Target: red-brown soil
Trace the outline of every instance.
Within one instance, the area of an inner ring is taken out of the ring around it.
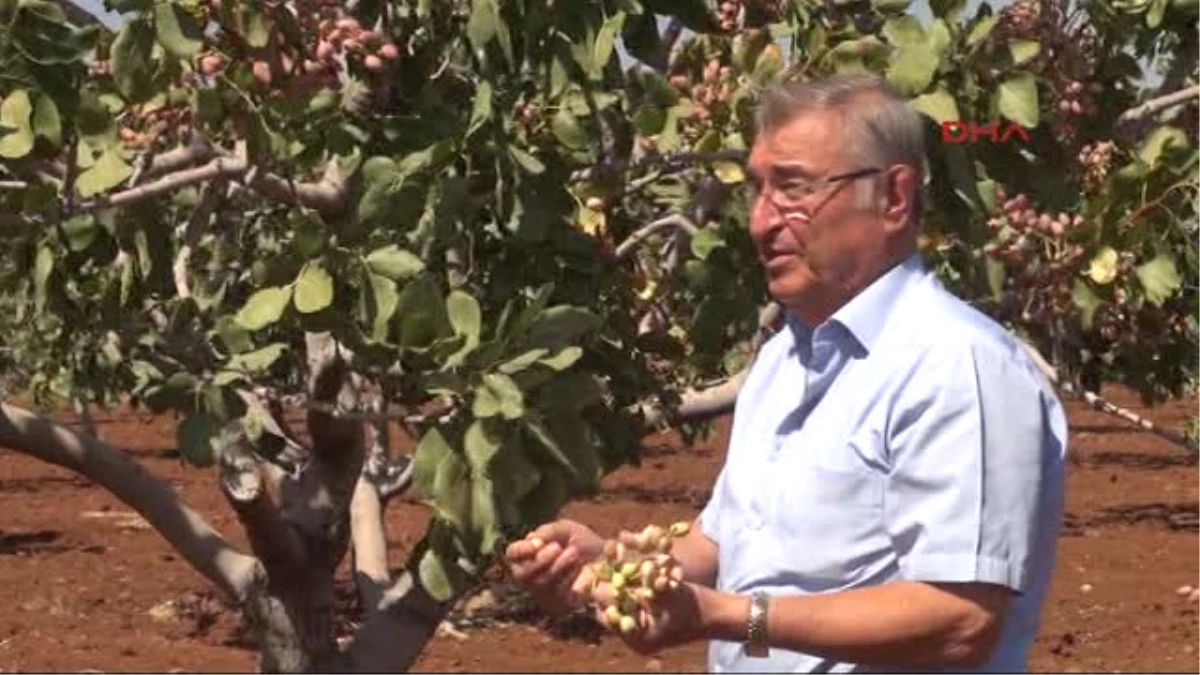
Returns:
[[[245,671],[255,669],[255,656],[234,615],[214,600],[210,587],[154,532],[143,527],[117,499],[80,477],[7,450],[0,453],[0,671]],[[1175,593],[1178,586],[1199,586],[1197,513],[1199,492],[1196,460],[1165,442],[1112,417],[1071,404],[1072,445],[1067,524],[1061,542],[1058,571],[1030,669],[1039,672],[1197,672],[1198,605]],[[438,634],[413,669],[426,672],[704,672],[704,647],[698,643],[649,658],[628,652],[618,641],[582,620],[552,622],[504,601],[473,624],[458,622],[458,634]],[[566,512],[610,535],[619,528],[691,518],[704,502],[723,456],[727,424],[710,440],[688,450],[676,442],[649,443],[642,467],[622,469],[609,477],[599,497],[570,505]],[[125,413],[98,419],[101,438],[139,458],[240,546],[244,544],[235,520],[214,485],[212,472],[184,468],[172,455],[175,420]],[[427,511],[413,500],[396,500],[387,512],[394,562],[398,563],[422,531]],[[1146,411],[1128,393],[1109,391],[1110,397],[1159,423],[1179,428],[1198,405],[1194,399]],[[150,610],[176,600],[176,617],[154,617]]]

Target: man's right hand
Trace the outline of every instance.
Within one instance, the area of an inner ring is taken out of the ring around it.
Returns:
[[[522,540],[510,544],[506,551],[506,560],[515,581],[533,595],[538,604],[547,612],[562,613],[585,606],[589,599],[589,573],[586,566],[600,556],[603,550],[603,539],[590,528],[571,520],[558,520],[539,527]]]

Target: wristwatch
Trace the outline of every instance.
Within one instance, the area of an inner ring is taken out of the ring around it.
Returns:
[[[768,595],[762,591],[755,591],[751,596],[747,633],[747,637],[743,649],[746,656],[754,658],[766,658],[769,654],[769,647],[767,639],[767,614],[769,599]]]

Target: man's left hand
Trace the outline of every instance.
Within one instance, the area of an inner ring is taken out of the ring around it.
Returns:
[[[635,618],[637,623],[633,630],[625,632],[611,625],[605,615],[605,608],[612,604],[616,595],[615,589],[607,582],[599,582],[591,595],[596,604],[595,617],[602,626],[608,626],[633,650],[641,654],[649,654],[668,648],[705,638],[706,615],[712,602],[718,599],[719,594],[711,589],[691,583],[680,583],[677,588],[659,593],[651,600],[639,603]]]

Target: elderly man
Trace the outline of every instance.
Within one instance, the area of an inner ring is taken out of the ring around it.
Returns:
[[[766,93],[748,169],[755,189],[749,226],[773,297],[786,307],[786,327],[763,346],[738,398],[726,461],[696,526],[671,549],[685,571],[685,584],[658,599],[654,626],[623,638],[642,653],[695,640],[709,640],[710,671],[803,672],[886,670],[1023,671],[1053,567],[1061,518],[1067,429],[1060,403],[1011,334],[946,291],[922,265],[917,252],[923,155],[922,120],[876,77],[854,75],[780,86]],[[512,572],[548,609],[578,607],[587,601],[585,564],[600,554],[601,538],[580,523],[558,520],[533,532],[546,543],[537,548],[528,540],[512,544],[507,553]]]

